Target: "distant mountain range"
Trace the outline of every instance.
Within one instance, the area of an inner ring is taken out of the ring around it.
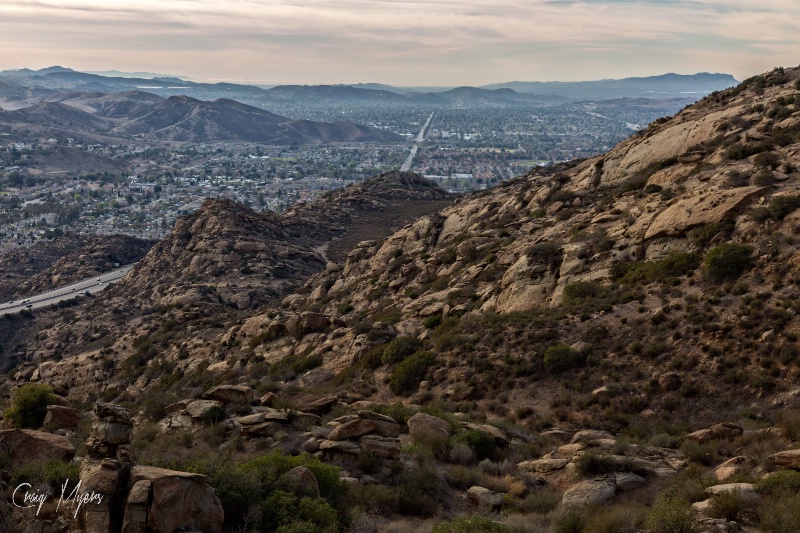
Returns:
[[[24,69],[0,71],[2,82],[33,91],[88,91],[108,93],[143,90],[166,97],[180,94],[206,100],[229,98],[250,103],[254,100],[265,103],[296,98],[311,98],[318,101],[334,101],[376,103],[384,102],[444,105],[527,105],[533,103],[558,103],[570,100],[597,100],[639,97],[667,99],[691,95],[700,96],[736,85],[737,81],[731,75],[702,73],[691,75],[668,74],[648,77],[576,82],[513,82],[493,84],[480,87],[400,87],[377,83],[362,83],[350,85],[282,85],[270,87],[230,83],[200,83],[171,76],[138,77],[133,73],[120,73],[113,75],[81,72],[58,66],[37,70]],[[0,85],[0,97],[9,90]]]

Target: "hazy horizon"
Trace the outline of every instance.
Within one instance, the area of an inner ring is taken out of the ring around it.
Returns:
[[[787,0],[537,0],[521,5],[503,0],[451,0],[383,1],[344,0],[335,4],[321,0],[232,0],[222,3],[205,0],[177,0],[167,3],[151,0],[5,0],[0,7],[0,45],[11,52],[0,57],[0,69],[39,68],[60,65],[82,71],[170,72],[198,81],[223,81],[266,85],[383,83],[398,86],[474,86],[515,81],[578,81],[706,72],[728,73],[740,80],[779,66],[794,66],[800,63],[800,2]]]

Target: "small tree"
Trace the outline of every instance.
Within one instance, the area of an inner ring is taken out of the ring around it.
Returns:
[[[37,428],[41,426],[47,413],[46,407],[56,403],[56,398],[51,387],[43,384],[28,384],[21,387],[15,391],[11,407],[5,411],[4,415],[7,419],[11,420],[14,426],[20,428]]]

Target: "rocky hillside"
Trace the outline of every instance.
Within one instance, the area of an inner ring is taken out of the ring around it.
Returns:
[[[305,451],[341,468],[339,478],[349,484],[347,511],[333,529],[348,524],[368,531],[687,531],[794,531],[800,500],[797,448],[800,437],[800,293],[796,271],[800,254],[800,69],[778,69],[698,102],[672,118],[659,120],[602,156],[535,171],[441,207],[447,196],[412,175],[391,174],[275,217],[221,201],[208,201],[197,215],[184,219],[116,288],[71,316],[41,314],[39,331],[14,353],[21,365],[7,375],[6,388],[30,381],[56,385],[75,403],[101,398],[136,406],[139,429],[149,436],[146,454],[152,464],[219,474],[207,461],[222,450],[229,461],[246,461],[268,449],[294,454]],[[394,189],[438,207],[390,233],[363,234],[380,218],[396,223],[389,210]],[[229,484],[223,486],[226,528],[247,528],[252,515],[232,503]],[[245,500],[263,508],[269,491]],[[265,299],[237,300],[246,290]]]

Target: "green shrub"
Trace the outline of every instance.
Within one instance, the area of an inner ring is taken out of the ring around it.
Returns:
[[[438,314],[427,317],[424,321],[423,324],[425,328],[430,329],[434,329],[438,327],[442,322],[443,318],[442,314]]]
[[[554,521],[551,527],[551,533],[583,533],[589,522],[583,512],[572,509],[558,516]]]
[[[800,494],[796,494],[791,496],[785,496],[779,499],[768,499],[759,505],[760,511],[759,527],[764,531],[768,533],[800,533]]]
[[[722,281],[726,279],[738,277],[751,263],[751,256],[754,249],[751,245],[740,243],[724,243],[709,250],[704,259],[704,273],[707,279],[711,281]]]
[[[52,490],[54,494],[61,494],[65,483],[68,481],[72,482],[67,486],[65,494],[70,494],[79,480],[80,466],[76,463],[66,462],[56,459],[33,461],[17,470],[12,477],[11,486],[16,487],[23,483],[28,483],[34,486],[38,484],[43,484],[49,486]]]
[[[601,283],[594,281],[580,281],[567,284],[564,289],[564,302],[575,302],[586,299],[595,298],[604,294],[604,288]]]
[[[697,521],[688,503],[678,498],[673,497],[661,496],[655,502],[646,520],[646,525],[651,533],[694,533],[698,532]]]
[[[789,214],[800,207],[800,195],[782,195],[772,197],[768,205],[768,209],[771,217],[777,220],[782,220]]]
[[[401,362],[409,356],[420,350],[422,343],[418,338],[402,336],[394,339],[385,347],[381,360],[382,364],[392,364]]]
[[[431,352],[423,351],[418,351],[406,359],[395,366],[390,378],[389,387],[392,392],[397,395],[409,394],[417,390],[419,384],[425,377],[428,368],[435,363],[435,356]]]
[[[770,496],[778,496],[782,494],[800,494],[800,472],[791,470],[787,470],[774,473],[767,477],[757,480],[754,484],[755,490],[760,494]]]
[[[729,521],[738,520],[746,513],[752,513],[756,503],[755,498],[736,492],[730,493],[723,493],[715,495],[712,499],[709,510],[709,515],[713,518],[722,518]]]
[[[15,428],[37,428],[41,426],[47,413],[47,406],[56,403],[57,399],[50,386],[39,384],[26,384],[15,390],[12,402],[11,407],[5,411],[4,417],[12,422]]]
[[[216,405],[212,407],[202,415],[201,420],[205,425],[212,425],[220,422],[225,419],[226,415],[225,408],[221,405]]]
[[[519,501],[517,507],[520,512],[527,513],[534,513],[545,514],[550,512],[557,508],[561,500],[561,496],[558,492],[551,488],[546,487],[529,493],[526,497]]]
[[[768,169],[773,170],[780,165],[780,158],[776,153],[772,152],[764,152],[759,154],[754,157],[753,162],[754,166]]]
[[[208,475],[224,508],[226,529],[238,529],[252,510],[261,508],[261,526],[258,531],[318,531],[331,532],[338,531],[345,515],[344,498],[347,488],[346,484],[340,480],[338,468],[322,463],[319,459],[308,456],[287,456],[277,452],[240,464],[235,464],[231,458],[218,453],[186,463],[163,465],[168,467]],[[283,474],[298,466],[306,466],[316,477],[320,492],[320,499],[306,494],[282,479]]]
[[[683,276],[694,272],[700,265],[701,259],[697,254],[687,253],[671,253],[661,260],[617,263],[612,268],[611,273],[613,278],[618,279],[623,283],[631,285],[642,282],[646,283],[663,281],[667,279]]]
[[[470,516],[465,517],[460,517],[451,521],[439,523],[432,529],[431,533],[513,533],[513,530],[507,526],[496,522],[486,517]]]
[[[565,345],[557,345],[546,348],[543,361],[545,367],[552,372],[560,372],[583,366],[586,360],[586,355],[576,351]]]
[[[495,458],[496,452],[496,446],[495,439],[486,432],[478,430],[467,430],[457,435],[455,440],[467,444],[475,453],[478,460],[489,459]]]

